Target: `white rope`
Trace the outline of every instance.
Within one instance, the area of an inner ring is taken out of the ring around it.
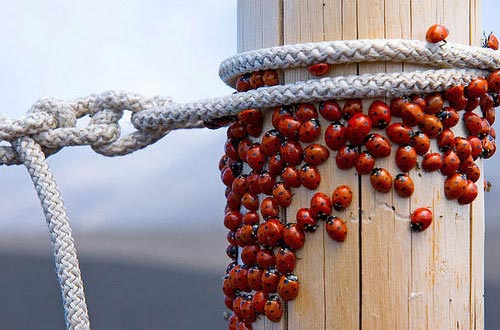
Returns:
[[[20,161],[26,166],[34,184],[45,215],[54,252],[56,271],[62,295],[67,329],[76,330],[85,330],[90,329],[89,321],[79,266],[68,217],[54,178],[48,167],[44,154],[39,146],[30,138],[24,137],[16,140],[13,144],[19,156]]]

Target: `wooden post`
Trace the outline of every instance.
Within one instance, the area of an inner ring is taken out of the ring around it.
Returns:
[[[443,177],[437,173],[429,174],[417,169],[410,173],[415,182],[415,194],[409,199],[402,199],[394,193],[385,194],[375,193],[366,176],[358,177],[354,170],[342,171],[336,167],[333,152],[328,163],[320,166],[322,182],[318,190],[329,193],[340,184],[348,184],[356,195],[350,208],[341,215],[348,221],[349,236],[344,243],[336,243],[329,239],[322,226],[313,234],[308,234],[305,247],[299,251],[296,272],[301,282],[301,290],[297,299],[286,304],[285,315],[279,324],[260,318],[252,329],[404,329],[483,329],[483,299],[484,213],[482,189],[473,205],[462,206],[446,200],[443,193]],[[447,41],[478,45],[480,38],[480,0],[361,0],[353,1],[331,0],[238,0],[238,52],[284,44],[330,40],[377,38],[395,38],[424,39],[427,28],[434,23],[442,23],[452,31]],[[415,65],[383,62],[337,66],[330,72],[331,76],[377,72],[391,72],[417,69]],[[429,229],[422,233],[412,233],[409,229],[409,214],[417,207],[432,207],[435,221]],[[296,209],[308,205],[312,192],[301,188],[296,190],[293,203],[288,210],[288,221],[293,221]],[[282,81],[287,83],[310,78],[305,68],[286,71]],[[380,163],[394,174],[399,173],[392,156]],[[323,131],[329,124],[325,121],[321,121]],[[455,133],[464,133],[460,124]],[[370,101],[364,100],[365,112]]]

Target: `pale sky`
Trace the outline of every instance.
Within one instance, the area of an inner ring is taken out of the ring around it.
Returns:
[[[219,63],[236,52],[236,1],[227,0],[209,1],[57,1],[41,0],[37,1],[3,1],[0,13],[0,112],[11,118],[19,117],[39,98],[49,96],[68,99],[113,89],[128,90],[151,96],[158,94],[171,96],[176,101],[189,101],[232,93],[219,79],[217,73]],[[67,205],[74,228],[79,232],[106,229],[134,228],[149,229],[198,224],[203,226],[220,225],[224,204],[224,188],[220,182],[217,164],[223,149],[226,131],[191,130],[174,132],[153,146],[125,157],[109,158],[96,154],[88,147],[66,148],[48,159]],[[46,227],[35,192],[24,167],[3,167],[0,173],[0,233],[45,231]],[[496,17],[500,6],[495,0],[483,0],[483,26],[486,31],[496,31],[500,36],[500,23]],[[498,156],[488,162],[487,177],[500,187],[500,182],[490,171],[499,163]],[[498,189],[487,195],[487,203],[500,200]]]

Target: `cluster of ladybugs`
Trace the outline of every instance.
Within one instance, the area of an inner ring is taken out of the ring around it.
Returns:
[[[393,188],[398,195],[404,198],[410,197],[414,190],[414,183],[408,172],[417,167],[429,172],[439,171],[445,176],[444,189],[446,197],[461,204],[471,203],[479,193],[476,183],[480,176],[480,168],[474,163],[478,157],[489,158],[496,152],[495,131],[491,126],[495,120],[495,107],[499,106],[500,69],[488,77],[475,79],[466,86],[455,86],[442,93],[395,98],[388,103],[378,100],[372,102],[365,115],[360,99],[347,100],[342,105],[334,100],[321,102],[317,109],[314,103],[275,107],[272,117],[273,128],[262,135],[264,117],[259,109],[248,109],[239,113],[237,117],[228,117],[205,123],[212,128],[228,125],[225,153],[219,164],[222,180],[226,187],[227,204],[223,223],[229,230],[227,237],[229,243],[226,253],[233,260],[227,267],[223,282],[226,307],[233,312],[229,316],[229,329],[250,329],[258,314],[264,314],[270,321],[279,322],[283,313],[283,301],[296,299],[299,291],[299,280],[293,273],[296,262],[296,252],[304,246],[306,232],[316,231],[318,221],[325,221],[325,229],[333,240],[343,242],[348,234],[345,221],[333,215],[333,210],[342,211],[352,202],[352,190],[346,185],[338,186],[330,196],[321,192],[314,193],[309,206],[299,209],[296,214],[296,222],[283,224],[279,217],[281,208],[285,209],[292,203],[293,189],[301,187],[316,191],[321,181],[320,167],[334,151],[337,168],[344,170],[355,168],[359,175],[369,175],[371,184],[376,192],[387,193]],[[236,84],[238,91],[279,84],[278,73],[273,70],[241,75]],[[430,209],[418,208],[410,216],[411,229],[423,231],[431,224],[433,216]],[[401,173],[393,177],[388,170],[376,166],[377,160],[391,155],[393,144],[398,145],[394,160]],[[446,38],[448,32],[444,27],[436,25],[430,28],[426,39],[430,42],[440,42]],[[328,73],[328,63],[319,63],[309,67],[309,72],[317,77]],[[459,123],[461,116],[468,133],[467,137],[455,136],[451,129]],[[317,143],[322,131],[319,116],[330,122],[323,133],[325,145]],[[430,152],[431,139],[436,139],[440,152]],[[485,45],[494,49],[496,37],[490,35]],[[244,163],[251,169],[249,173],[243,173]],[[481,110],[482,117],[473,112],[478,106]]]

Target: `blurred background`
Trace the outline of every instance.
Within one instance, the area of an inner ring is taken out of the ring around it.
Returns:
[[[224,251],[226,244],[222,221],[224,188],[220,181],[217,167],[225,139],[225,131],[185,130],[172,133],[154,145],[126,157],[108,158],[96,154],[88,147],[66,148],[48,159],[66,203],[77,242],[92,322],[95,329],[193,329],[200,323],[207,329],[223,328],[223,304],[219,281],[227,262]],[[236,52],[236,1],[227,0],[165,1],[8,1],[2,1],[0,13],[0,107],[2,114],[12,118],[21,117],[38,98],[49,96],[68,99],[113,89],[133,91],[149,96],[167,95],[180,102],[223,95],[233,92],[217,78],[218,63]],[[25,169],[20,167],[2,167],[0,179],[0,329],[65,329],[45,221],[34,190]],[[492,330],[500,319],[500,263],[496,251],[500,251],[500,226],[497,221],[499,210],[492,205],[499,200],[500,173],[494,171],[499,165],[498,156],[486,162],[486,178],[494,183],[493,191],[486,195],[486,305],[487,327]],[[483,0],[483,30],[500,33],[500,22],[496,18],[500,5],[496,0]],[[198,313],[196,318],[183,317],[194,311]],[[132,130],[124,119],[125,130]]]

